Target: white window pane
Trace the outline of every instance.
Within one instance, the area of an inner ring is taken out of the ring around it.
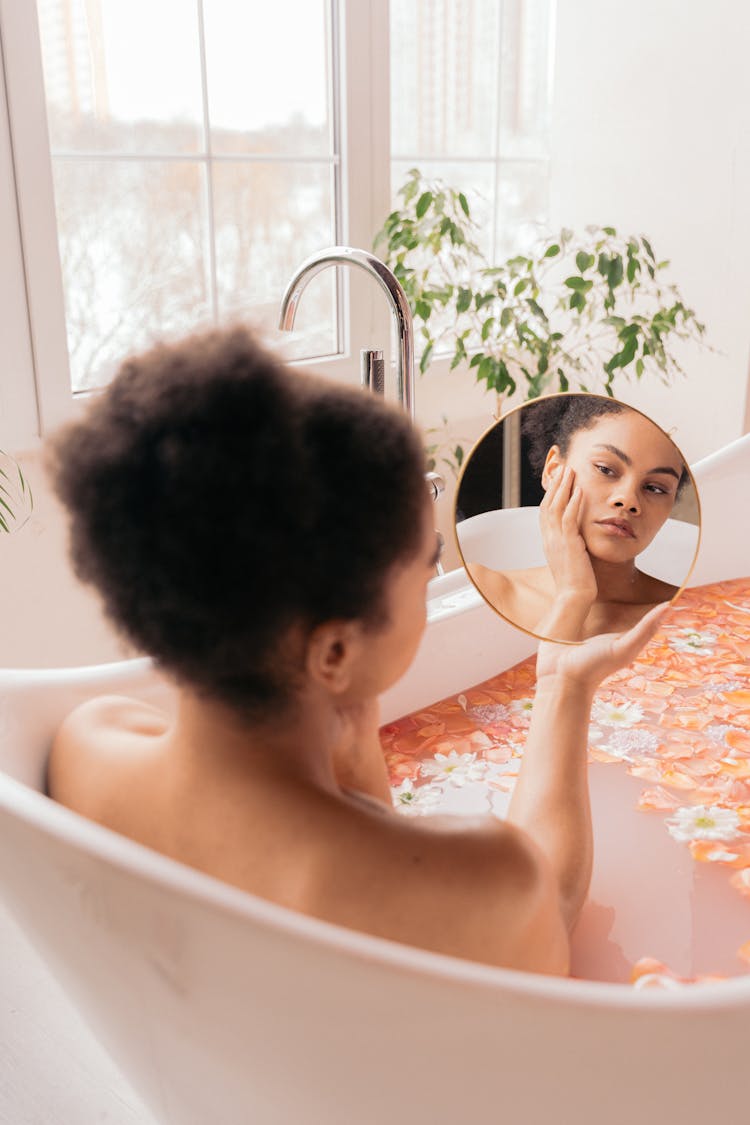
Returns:
[[[497,263],[514,254],[529,251],[542,234],[546,234],[549,188],[549,165],[545,162],[500,162],[498,179],[495,246],[494,259]]]
[[[549,144],[551,21],[550,0],[503,0],[502,57],[500,71],[500,123],[499,144],[501,157],[546,156]]]
[[[331,51],[333,19],[331,0],[284,0],[272,6],[253,0],[38,0],[73,390],[105,384],[122,357],[161,336],[178,334],[211,320],[245,319],[275,328],[280,297],[293,270],[311,251],[337,241],[333,183],[339,172],[335,147]],[[338,351],[336,286],[334,274],[309,289],[288,354],[301,358]]]
[[[497,77],[499,62],[499,15],[502,5],[494,0],[398,0],[391,4],[391,28],[392,150],[394,157],[491,156],[495,151],[497,127]]]
[[[328,166],[272,162],[218,163],[214,166],[213,185],[217,284],[220,318],[227,321],[241,316],[267,328],[277,328],[280,298],[291,275],[304,258],[322,247],[336,242],[332,213],[331,170]],[[311,283],[299,308],[290,354],[301,356],[331,354],[336,351],[333,269],[323,284]]]
[[[394,193],[411,167],[418,167],[426,177],[437,177],[473,198],[472,215],[479,227],[474,238],[487,258],[496,262],[529,246],[548,214],[549,107],[552,40],[552,0],[403,0],[391,5],[392,166]]]
[[[197,7],[182,0],[61,0],[38,0],[38,7],[51,144],[53,151],[156,151],[165,153],[196,151],[202,144],[202,97]]]
[[[265,0],[204,0],[204,14],[209,112],[214,152],[281,153],[296,155],[328,155],[331,150],[331,119],[327,49],[329,4],[323,0],[292,0],[270,4]]]
[[[106,383],[123,357],[163,336],[177,336],[207,321],[211,308],[206,249],[205,168],[193,162],[56,160],[53,167],[73,390],[77,391]]]

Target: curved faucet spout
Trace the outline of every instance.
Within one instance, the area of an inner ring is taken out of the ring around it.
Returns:
[[[351,264],[363,269],[375,278],[387,295],[395,322],[399,349],[397,367],[397,389],[399,400],[413,419],[414,415],[414,341],[412,316],[404,290],[391,270],[381,261],[369,252],[344,246],[335,246],[318,251],[303,262],[287,285],[280,307],[279,328],[285,331],[292,331],[299,301],[309,281],[321,271],[331,265]]]

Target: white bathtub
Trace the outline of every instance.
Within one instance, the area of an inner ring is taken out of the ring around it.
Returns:
[[[747,1032],[750,1025],[750,977],[665,993],[591,981],[550,979],[439,956],[316,921],[247,895],[81,819],[40,794],[46,750],[58,719],[79,699],[101,691],[159,692],[147,660],[95,668],[52,672],[0,672],[0,886],[5,902],[81,1013],[160,1123],[172,1125],[366,1125],[513,1121],[526,1125],[560,1121],[586,1125],[673,1122],[696,1125],[738,1113],[746,1098]],[[386,721],[485,679],[532,653],[534,643],[488,610],[460,570],[432,582],[427,633],[412,669],[383,701]],[[703,502],[704,534],[692,585],[750,573],[750,536],[745,519],[738,528],[735,509],[750,477],[750,436],[693,467]],[[53,1048],[71,1051],[72,1039]]]

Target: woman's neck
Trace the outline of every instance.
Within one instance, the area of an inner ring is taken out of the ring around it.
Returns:
[[[641,593],[640,589],[643,576],[636,566],[634,560],[621,563],[610,563],[593,557],[591,561],[597,583],[598,591],[597,601],[605,603],[638,603],[641,599]]]
[[[186,766],[208,770],[221,770],[226,774],[234,770],[279,778],[283,777],[327,790],[336,789],[330,748],[334,737],[334,721],[324,706],[309,700],[285,708],[263,720],[252,721],[223,703],[183,690],[180,694],[176,717],[170,735],[170,743],[173,751]]]
[[[226,705],[184,690],[180,694],[176,717],[168,737],[169,749],[187,770],[218,774],[220,770],[225,778],[250,772],[258,777],[305,785],[335,794],[345,790],[362,792],[389,803],[390,794],[384,760],[378,737],[378,713],[376,701],[343,709],[324,693],[309,692],[298,697],[295,704],[262,721],[253,723]]]

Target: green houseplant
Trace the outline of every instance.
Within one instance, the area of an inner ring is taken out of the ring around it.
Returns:
[[[33,498],[31,490],[18,463],[0,449],[0,533],[10,533],[21,528],[33,511]]]
[[[437,181],[427,181],[417,169],[411,170],[400,192],[401,205],[388,216],[374,243],[405,289],[414,316],[420,346],[420,369],[424,373],[437,350],[449,351],[452,369],[465,362],[476,371],[476,379],[501,396],[514,393],[519,384],[529,399],[551,391],[574,389],[612,394],[615,377],[655,375],[667,384],[682,371],[673,347],[680,340],[701,341],[705,330],[676,287],[663,279],[669,263],[657,259],[649,239],[643,236],[621,237],[613,227],[589,227],[581,237],[568,230],[541,240],[532,253],[515,255],[497,266],[487,262],[476,243],[477,230],[466,194]]]

